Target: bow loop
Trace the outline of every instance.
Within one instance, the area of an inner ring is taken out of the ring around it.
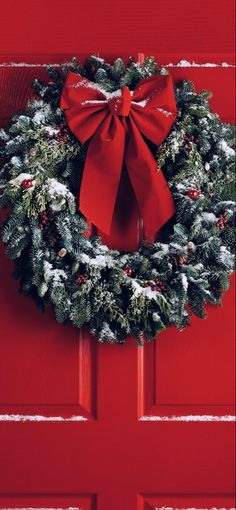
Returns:
[[[110,234],[111,225],[118,191],[123,163],[125,161],[140,211],[144,220],[146,235],[153,235],[174,213],[174,202],[162,172],[158,168],[155,160],[144,140],[142,134],[159,146],[165,138],[177,116],[172,80],[170,76],[157,75],[143,80],[138,84],[133,92],[126,86],[117,91],[110,93],[100,89],[98,85],[74,73],[69,73],[62,93],[60,106],[64,109],[70,129],[82,143],[90,139],[87,155],[84,168],[79,199],[81,212],[94,224],[105,233]]]
[[[136,87],[133,95],[131,115],[139,130],[150,140],[157,145],[160,145],[166,137],[176,118],[177,112],[174,94],[172,79],[170,75],[158,75],[142,80]]]

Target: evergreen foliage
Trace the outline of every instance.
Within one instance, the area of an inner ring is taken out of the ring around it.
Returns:
[[[145,244],[135,253],[120,253],[104,246],[99,238],[86,236],[87,223],[79,211],[76,203],[88,144],[81,145],[67,127],[64,113],[59,107],[61,91],[68,71],[79,73],[97,83],[99,87],[110,92],[126,85],[131,89],[142,79],[156,73],[167,74],[166,69],[159,68],[153,57],[147,57],[142,65],[130,58],[127,66],[119,57],[112,66],[96,56],[90,56],[83,67],[74,57],[71,63],[62,65],[59,71],[49,67],[49,83],[42,83],[35,79],[34,89],[38,96],[30,100],[26,110],[15,115],[7,128],[0,130],[0,157],[4,162],[0,175],[0,207],[9,209],[1,229],[1,236],[10,257],[15,260],[14,277],[20,279],[22,291],[34,298],[42,309],[50,303],[54,305],[56,319],[63,324],[71,320],[77,328],[87,323],[100,342],[125,342],[127,336],[132,334],[140,343],[143,337],[153,339],[162,330],[173,324],[181,329],[188,326],[191,312],[204,319],[206,303],[220,304],[222,294],[229,288],[229,277],[233,270],[235,235],[234,148],[234,128],[221,122],[219,116],[211,111],[209,103],[210,93],[204,90],[197,94],[191,82],[185,81],[175,88],[178,117],[169,135],[160,147],[150,147],[168,182],[176,204],[176,215],[164,226],[157,242],[150,246]]]

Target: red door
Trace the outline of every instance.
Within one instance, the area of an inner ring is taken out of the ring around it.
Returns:
[[[226,509],[234,507],[234,387],[233,286],[225,296],[223,308],[209,307],[207,321],[192,318],[192,327],[181,333],[174,329],[161,333],[157,341],[138,348],[130,338],[124,346],[97,344],[87,331],[57,324],[50,310],[43,317],[30,300],[19,295],[16,282],[11,279],[12,266],[1,247],[0,339],[0,509],[64,509],[85,510]],[[234,80],[232,67],[171,67],[174,79],[193,79],[198,89],[207,88],[213,91],[212,105],[225,121],[232,122]],[[11,67],[1,66],[0,71],[0,121],[3,125],[12,113],[23,106],[29,94],[32,78],[45,75],[41,67]],[[103,241],[120,248],[135,249],[142,237],[142,230],[135,206],[129,216],[124,236],[121,226],[121,211],[118,203],[112,237]],[[179,53],[158,56],[159,63],[173,62],[186,55],[177,42],[175,48]],[[24,57],[24,61],[39,62],[59,61],[64,59],[55,55]],[[22,61],[22,56],[5,56],[0,61]],[[214,55],[214,63],[230,59],[226,55]],[[213,58],[205,55],[195,55],[196,60],[203,62]],[[135,49],[130,39],[131,53]],[[127,49],[123,40],[123,55]],[[127,194],[126,182],[122,190]]]

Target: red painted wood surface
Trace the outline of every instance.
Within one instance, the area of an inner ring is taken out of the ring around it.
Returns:
[[[82,510],[151,510],[157,508],[231,508],[234,504],[234,423],[227,422],[143,421],[142,417],[165,417],[193,415],[234,415],[234,337],[233,286],[224,298],[224,307],[208,307],[208,320],[202,321],[193,317],[191,327],[180,334],[175,328],[162,333],[157,342],[148,344],[143,348],[137,348],[132,338],[124,346],[96,344],[86,330],[79,331],[70,326],[64,327],[56,323],[50,309],[42,316],[31,300],[19,295],[17,282],[11,279],[12,263],[7,259],[1,245],[0,264],[1,280],[0,303],[0,414],[63,417],[61,422],[0,422],[0,508],[78,508]],[[232,2],[198,1],[195,6],[189,1],[130,1],[113,4],[105,0],[89,2],[71,0],[52,2],[22,0],[17,3],[9,0],[4,10],[1,29],[1,61],[59,62],[72,55],[97,51],[111,59],[111,53],[127,56],[127,50],[135,56],[139,50],[156,55],[161,63],[186,59],[201,62],[231,62],[233,49]],[[202,68],[172,68],[174,79],[193,79],[198,89],[207,87],[213,91],[212,106],[224,120],[233,122],[234,71],[232,67]],[[3,125],[16,109],[24,107],[33,77],[46,75],[41,68],[24,68],[0,67],[0,118]],[[111,238],[103,241],[120,248],[135,249],[143,234],[136,207],[130,195],[127,207],[129,222],[122,226],[121,215],[127,188],[121,190]],[[8,25],[14,8],[14,30]],[[71,416],[81,416],[85,421],[70,421]]]

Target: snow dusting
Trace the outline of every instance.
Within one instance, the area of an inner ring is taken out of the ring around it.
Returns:
[[[170,63],[165,65],[165,67],[206,67],[210,68],[221,67],[235,67],[234,64],[230,64],[226,62],[218,63],[209,63],[211,62],[203,63],[199,63],[193,62],[195,61],[189,62],[188,60],[182,59],[184,60],[180,60],[177,64]]]
[[[51,508],[47,507],[7,507],[1,508],[0,506],[0,510],[82,510],[81,508],[77,507],[72,507],[62,508],[54,507],[56,508],[50,507]]]
[[[48,178],[48,191],[51,197],[53,198],[57,198],[59,194],[59,196],[65,197],[71,194],[67,187],[63,184],[59,182],[55,179],[54,178],[50,178],[49,180]]]
[[[151,300],[153,299],[156,300],[156,297],[158,293],[157,291],[153,291],[150,287],[143,287],[136,281],[132,279],[131,281],[134,292],[133,293],[133,298],[137,298],[142,295],[144,297]]]
[[[80,258],[81,262],[89,265],[90,266],[96,267],[100,269],[107,267],[113,267],[114,262],[112,257],[109,255],[97,255],[96,257],[92,258],[90,258],[87,254],[83,253],[82,253]]]
[[[22,163],[21,162],[20,158],[16,156],[13,156],[11,159],[11,164],[15,166],[16,167],[20,167]]]
[[[163,64],[164,67],[208,67],[212,68],[217,67],[235,67],[235,65],[224,61],[220,63],[213,63],[209,62],[203,63],[198,63],[193,61],[189,62],[188,60],[184,59],[181,60],[175,64],[171,63]],[[42,67],[42,68],[50,66],[55,67],[61,67],[61,63],[35,63],[19,62],[15,62],[9,61],[11,62],[6,62],[0,63],[0,67],[30,67],[28,68],[35,67]],[[71,63],[69,62],[65,62],[65,64],[69,65]],[[103,59],[100,60],[103,61]]]
[[[36,124],[42,124],[45,120],[45,114],[42,110],[38,110],[34,115],[33,120]]]
[[[66,418],[61,416],[51,416],[35,415],[31,415],[9,414],[2,414],[4,415],[0,415],[0,421],[15,422],[52,422],[83,421],[87,421],[87,418],[83,416],[78,415],[78,416],[74,415],[70,417]]]
[[[225,140],[224,141],[223,139],[219,141],[219,147],[224,153],[227,159],[228,158],[233,157],[235,155],[235,151],[227,144]]]
[[[231,508],[219,507],[221,508],[215,507],[208,508],[190,507],[180,507],[155,507],[155,510],[235,510],[235,508]]]
[[[59,507],[54,508],[50,507],[51,508],[47,507],[7,507],[1,508],[0,506],[0,510],[82,510],[81,508],[77,507],[57,508]]]
[[[213,213],[203,212],[202,213],[197,215],[195,220],[194,223],[195,224],[201,223],[202,221],[203,220],[208,221],[214,223],[216,222],[216,217]]]
[[[217,416],[213,415],[184,415],[162,416],[158,416],[151,415],[147,416],[142,416],[140,417],[140,421],[163,421],[196,422],[235,422],[236,420],[236,416],[232,415],[221,415]]]
[[[17,181],[21,183],[25,180],[28,180],[33,179],[33,175],[28,173],[22,173],[20,174],[15,178],[11,181],[9,182],[15,181],[13,182]]]
[[[168,111],[162,108],[154,108],[157,110],[162,113],[167,117],[174,114],[173,113],[173,112]]]
[[[58,269],[53,269],[53,265],[49,262],[45,260],[44,263],[44,275],[46,283],[50,282],[52,280],[55,282],[59,283],[60,282],[67,279],[67,275],[64,270]]]
[[[181,273],[181,278],[183,287],[185,291],[186,293],[188,289],[188,281],[185,273]]]
[[[102,100],[102,99],[100,100],[86,100],[81,103],[82,106],[91,106],[102,105],[107,104],[107,100]]]
[[[59,133],[59,129],[58,128],[54,128],[50,126],[45,126],[45,131],[52,136],[57,135]]]
[[[147,105],[148,101],[149,100],[145,99],[143,100],[138,102],[134,101],[131,101],[131,104],[133,104],[137,105],[141,107],[145,107]]]

